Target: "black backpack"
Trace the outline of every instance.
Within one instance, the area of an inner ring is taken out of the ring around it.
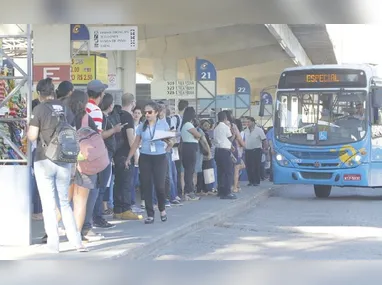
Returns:
[[[112,125],[114,126],[120,123],[121,123],[121,116],[123,113],[122,107],[116,104],[113,110],[109,115],[108,118]],[[121,132],[117,133],[115,133],[116,149],[117,150],[118,150],[124,146],[126,140],[125,137],[126,128],[124,127]]]
[[[70,125],[67,121],[66,116],[66,108],[67,107],[63,106],[64,110],[64,114],[60,114],[49,104],[45,104],[52,112],[52,114],[56,117],[58,121],[53,134],[51,140],[48,145],[40,135],[42,145],[45,150],[45,156],[50,160],[55,163],[77,163],[77,157],[80,151],[80,147],[77,135],[76,129]]]

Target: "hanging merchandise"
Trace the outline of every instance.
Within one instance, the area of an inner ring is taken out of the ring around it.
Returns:
[[[26,130],[26,121],[9,121],[0,123],[0,131],[2,135],[10,139],[11,142],[22,152],[26,154],[27,146],[26,134],[24,130]],[[26,117],[26,100],[19,90],[13,97],[0,108],[0,118],[5,118],[9,119]],[[2,137],[0,137],[0,159],[22,159],[6,140]],[[10,79],[0,80],[0,105],[8,95],[15,87],[15,81]],[[13,68],[2,67],[0,71],[0,76],[13,76]]]

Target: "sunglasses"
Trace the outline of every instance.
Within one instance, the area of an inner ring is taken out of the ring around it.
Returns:
[[[145,111],[143,112],[147,115],[148,113],[149,115],[153,114],[153,110],[148,110],[150,111]]]

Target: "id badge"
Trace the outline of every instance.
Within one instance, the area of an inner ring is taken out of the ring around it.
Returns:
[[[156,143],[152,142],[150,144],[150,152],[152,153],[156,152],[156,149],[155,144]]]

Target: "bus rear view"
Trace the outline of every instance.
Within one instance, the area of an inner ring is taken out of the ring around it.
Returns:
[[[316,197],[329,197],[332,186],[349,187],[377,187],[382,186],[382,154],[382,146],[381,135],[377,135],[378,129],[382,128],[380,103],[382,95],[372,67],[367,65],[344,66],[334,65],[319,65],[321,66],[299,67],[287,69],[281,74],[276,95],[274,121],[274,144],[273,167],[275,184],[301,184],[314,185]]]

